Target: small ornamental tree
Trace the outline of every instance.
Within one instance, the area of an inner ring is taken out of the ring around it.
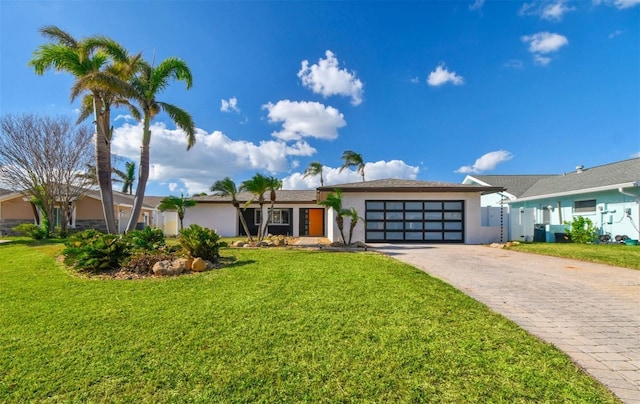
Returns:
[[[571,240],[575,243],[585,244],[593,242],[597,236],[597,228],[590,219],[582,216],[578,216],[571,222],[563,222],[567,225],[571,225],[569,229],[565,229],[565,233],[571,236]]]

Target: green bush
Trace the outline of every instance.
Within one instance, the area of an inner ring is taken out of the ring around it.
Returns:
[[[133,230],[127,233],[124,240],[129,244],[131,248],[141,251],[154,251],[162,249],[165,245],[165,240],[163,231],[160,229],[153,229],[147,226],[144,230]]]
[[[24,235],[33,239],[39,240],[47,237],[47,231],[41,227],[35,224],[31,223],[23,223],[12,228],[16,233]]]
[[[597,236],[597,229],[591,220],[582,216],[578,216],[571,222],[565,222],[565,224],[570,225],[570,229],[565,229],[565,233],[571,236],[571,240],[575,243],[585,244],[593,242]]]
[[[215,263],[219,257],[219,250],[221,246],[219,235],[214,230],[202,227],[193,223],[192,225],[187,228],[181,230],[178,239],[180,244],[186,252],[192,257],[196,258],[198,257]]]
[[[128,245],[120,235],[106,234],[101,233],[95,230],[86,230],[72,236],[65,244],[66,248],[63,250],[64,260],[65,264],[72,266],[79,270],[102,271],[107,271],[121,267],[122,262],[130,255]]]

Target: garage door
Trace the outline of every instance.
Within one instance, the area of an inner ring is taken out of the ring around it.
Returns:
[[[464,201],[437,200],[415,201],[404,201],[366,200],[365,204],[366,210],[365,214],[366,242],[413,242],[446,243],[464,243]]]

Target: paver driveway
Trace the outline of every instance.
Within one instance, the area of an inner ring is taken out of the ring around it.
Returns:
[[[606,386],[626,403],[640,403],[640,271],[578,261],[472,245],[408,245],[374,244],[373,249],[415,266],[455,287],[513,321],[532,334],[554,345],[565,352],[580,366]]]

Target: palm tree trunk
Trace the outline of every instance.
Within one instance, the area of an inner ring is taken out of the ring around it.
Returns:
[[[251,234],[248,228],[248,226],[244,217],[239,207],[234,205],[244,230],[250,242],[254,242]]]
[[[134,205],[132,211],[131,216],[127,225],[127,232],[135,229],[138,217],[140,214],[145,192],[147,180],[149,176],[150,156],[149,158],[150,150],[150,143],[151,133],[149,128],[150,126],[150,120],[145,116],[144,123],[143,136],[141,150],[139,169],[139,174],[134,201]]]
[[[262,239],[263,237],[263,240],[267,233],[269,223],[272,221],[273,217],[273,211],[275,202],[273,200],[268,211],[267,220],[262,231]]]
[[[111,178],[112,173],[111,160],[111,152],[110,141],[111,137],[110,118],[110,112],[104,109],[103,103],[95,93],[93,97],[94,103],[95,133],[95,137],[96,174],[100,192],[107,233],[112,234],[119,233],[116,225]]]
[[[341,235],[342,241],[344,244],[346,242],[346,238],[345,238],[343,230],[344,226],[344,218],[341,216],[337,216],[336,218],[336,222],[339,229]]]

